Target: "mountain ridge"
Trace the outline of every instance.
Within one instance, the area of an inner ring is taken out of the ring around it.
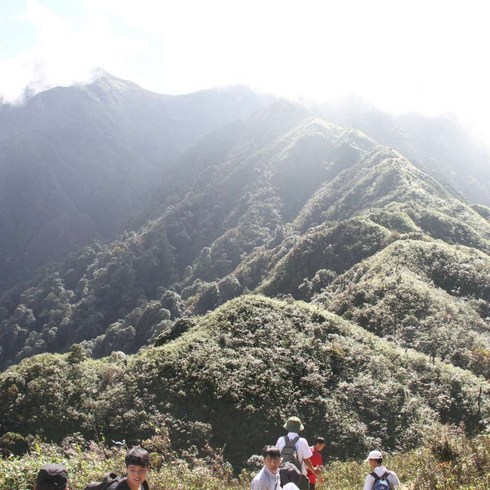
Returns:
[[[173,172],[180,192],[162,214],[112,243],[91,252],[92,260],[75,274],[76,267],[64,266],[44,284],[61,284],[63,292],[57,300],[66,325],[48,337],[55,324],[42,320],[44,287],[32,283],[34,295],[19,291],[6,296],[0,304],[9,306],[3,310],[3,336],[9,346],[29,342],[13,357],[39,351],[49,338],[49,349],[69,349],[69,331],[74,329],[73,339],[100,355],[107,354],[120,342],[132,352],[158,334],[159,329],[176,318],[171,312],[204,313],[252,287],[273,294],[292,294],[303,299],[347,271],[338,266],[342,263],[349,268],[397,240],[412,236],[426,240],[437,238],[478,248],[488,253],[489,222],[453,193],[419,170],[394,150],[378,145],[361,133],[322,122],[296,104],[280,102],[253,117],[247,124],[236,126],[232,144],[207,147],[216,137],[205,140],[169,170],[165,196],[172,195]],[[32,310],[37,331],[27,324],[13,335],[15,306]],[[283,265],[289,272],[273,286],[263,284],[265,270],[273,279]],[[185,168],[192,170],[194,160],[206,162],[183,188],[179,182],[187,182]],[[335,233],[349,241],[349,246],[330,243],[335,253],[330,256],[323,244],[337,239]],[[304,237],[311,239],[311,252],[288,255],[296,243],[301,247],[308,244]],[[342,231],[342,224],[335,232],[335,223],[359,217]],[[261,256],[261,271],[251,272],[257,262]],[[316,239],[307,231],[319,226]],[[122,334],[113,338],[118,329],[127,334],[127,340]],[[288,287],[293,269],[295,280]],[[303,257],[312,260],[308,267]],[[369,215],[376,220],[369,225]],[[261,129],[266,126],[268,137]]]
[[[319,431],[327,437],[335,458],[360,457],[374,444],[383,444],[386,450],[404,450],[418,446],[428,425],[433,422],[456,423],[463,421],[469,433],[476,433],[487,416],[489,385],[468,372],[411,350],[404,350],[321,308],[311,305],[249,295],[231,301],[180,330],[176,337],[162,337],[160,344],[131,357],[118,353],[101,360],[86,359],[77,348],[64,355],[44,354],[30,358],[0,374],[0,425],[22,435],[36,432],[47,440],[58,440],[76,431],[89,438],[96,432],[118,441],[123,434],[128,442],[153,434],[152,427],[166,427],[174,449],[184,450],[193,444],[200,448],[209,441],[216,448],[225,446],[226,458],[240,469],[252,452],[279,434],[285,417],[293,411],[309,421],[306,438]],[[54,421],[64,420],[61,428]],[[253,425],[254,431],[242,430]]]
[[[469,201],[490,206],[490,152],[480,145],[464,130],[462,125],[453,117],[429,117],[414,113],[394,115],[381,111],[358,99],[351,97],[331,103],[320,104],[316,109],[320,115],[338,125],[356,128],[363,131],[378,142],[396,149],[426,173],[430,174],[439,181],[456,189]]]
[[[33,435],[54,442],[77,433],[88,439],[125,440],[135,444],[158,435],[156,428],[163,428],[173,451],[206,453],[209,446],[222,449],[237,470],[267,442],[274,442],[285,418],[294,413],[307,420],[307,438],[322,432],[337,458],[359,457],[374,446],[393,451],[417,448],[430,428],[442,424],[460,424],[469,435],[487,430],[490,410],[490,289],[490,212],[483,204],[471,205],[461,195],[417,166],[396,149],[378,143],[360,130],[338,126],[320,118],[315,111],[287,101],[276,101],[240,120],[229,120],[212,128],[203,122],[220,97],[212,92],[186,98],[184,103],[171,97],[170,117],[184,117],[196,103],[204,109],[196,121],[206,135],[181,133],[182,141],[192,141],[175,161],[168,163],[161,181],[147,194],[124,231],[111,241],[92,241],[57,263],[45,265],[31,280],[16,285],[0,296],[0,443],[6,434],[26,442]],[[47,165],[45,188],[54,208],[61,201],[47,191],[59,175]],[[57,153],[52,140],[43,147],[49,156]],[[119,176],[128,185],[134,182],[131,173]],[[103,138],[100,144],[110,152],[113,147]],[[234,112],[227,106],[224,115]]]
[[[216,91],[210,90],[186,96],[164,96],[147,91],[132,83],[106,75],[88,85],[55,88],[36,95],[21,106],[2,106],[0,113],[0,200],[1,218],[0,253],[4,258],[0,264],[0,291],[30,277],[35,270],[51,260],[56,261],[96,239],[111,240],[125,230],[133,215],[141,211],[142,206],[164,176],[167,168],[184,151],[206,134],[236,120],[247,117],[268,101],[267,96],[258,96],[241,88]]]

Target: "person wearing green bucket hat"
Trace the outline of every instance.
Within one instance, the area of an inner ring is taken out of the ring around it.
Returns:
[[[309,480],[307,476],[307,469],[318,475],[321,473],[321,469],[313,466],[310,460],[313,454],[306,439],[299,436],[298,433],[305,429],[299,417],[294,416],[290,416],[282,427],[288,432],[286,436],[280,436],[275,446],[281,451],[283,461],[282,466],[279,471],[281,479],[281,485],[283,486],[289,482],[295,483],[301,490],[309,490]]]
[[[293,417],[289,418],[283,426],[288,432],[292,432],[297,433],[304,430],[304,427],[301,421],[298,417]]]

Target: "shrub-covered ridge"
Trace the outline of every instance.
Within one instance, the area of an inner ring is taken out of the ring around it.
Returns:
[[[339,457],[361,456],[372,446],[382,445],[388,450],[408,449],[419,445],[426,427],[438,421],[458,423],[462,421],[469,433],[475,433],[486,426],[490,409],[488,384],[470,373],[410,351],[405,351],[320,308],[297,302],[289,303],[258,296],[246,296],[229,302],[208,315],[187,324],[181,319],[176,330],[163,333],[156,346],[133,356],[115,355],[100,361],[84,359],[83,350],[75,348],[67,355],[42,355],[26,360],[0,375],[0,424],[4,432],[41,435],[49,440],[58,440],[77,431],[89,438],[104,436],[111,439],[137,440],[152,436],[157,427],[167,427],[175,449],[191,446],[204,447],[207,440],[213,447],[225,447],[225,456],[237,467],[242,466],[249,454],[259,452],[264,443],[273,443],[281,432],[284,419],[293,412],[305,419],[307,438],[319,432],[327,436],[333,454]]]

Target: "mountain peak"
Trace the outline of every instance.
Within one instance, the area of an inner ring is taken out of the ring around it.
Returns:
[[[129,90],[143,90],[140,86],[133,82],[119,78],[100,68],[94,71],[94,75],[88,83],[82,84],[86,87],[101,89],[106,92],[120,92],[118,93],[126,92]]]

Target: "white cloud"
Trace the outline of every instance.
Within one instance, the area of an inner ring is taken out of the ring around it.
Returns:
[[[26,2],[25,21],[37,30],[37,44],[10,59],[0,61],[0,71],[10,75],[1,79],[0,92],[10,97],[21,92],[29,81],[38,89],[85,79],[93,68],[99,66],[118,76],[132,80],[151,90],[168,93],[183,93],[223,84],[245,83],[279,93],[325,99],[349,93],[355,94],[383,109],[400,112],[414,110],[428,114],[454,113],[490,139],[490,130],[485,123],[490,103],[487,91],[490,80],[485,64],[490,37],[484,1],[426,0],[295,0],[160,0],[85,0],[81,3],[83,14],[76,17],[63,16],[46,7],[41,0],[30,0]]]
[[[138,56],[146,47],[142,39],[128,37],[117,32],[109,18],[101,16],[89,16],[83,19],[71,19],[58,15],[46,7],[38,0],[28,0],[22,16],[23,20],[37,30],[37,41],[35,45],[11,58],[0,61],[0,72],[9,74],[2,79],[0,91],[6,100],[15,100],[21,96],[26,86],[35,92],[58,85],[66,85],[89,79],[95,67],[101,67],[116,74],[131,75],[127,67],[133,58]]]

